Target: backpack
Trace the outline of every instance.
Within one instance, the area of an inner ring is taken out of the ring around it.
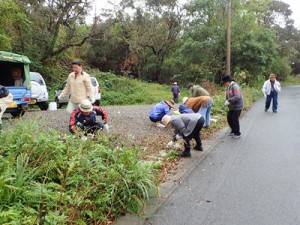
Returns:
[[[9,94],[9,90],[5,87],[0,85],[0,98],[3,98],[8,96]]]

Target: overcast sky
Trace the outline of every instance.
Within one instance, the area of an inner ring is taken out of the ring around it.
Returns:
[[[284,2],[290,5],[290,8],[293,12],[292,17],[295,22],[294,25],[296,27],[299,29],[300,29],[300,0],[281,0]],[[94,0],[94,7],[95,7],[92,14],[94,14],[95,10],[96,10],[98,13],[101,8],[111,8],[111,4],[109,4],[109,1],[114,2],[115,4],[119,2],[121,0]]]

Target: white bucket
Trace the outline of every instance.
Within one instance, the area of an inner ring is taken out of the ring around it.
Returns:
[[[50,102],[49,105],[48,111],[49,109],[49,111],[53,111],[57,110],[57,103],[55,102]]]

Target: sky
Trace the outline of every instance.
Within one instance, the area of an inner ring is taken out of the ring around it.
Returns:
[[[300,0],[281,0],[284,2],[290,5],[290,8],[293,12],[292,16],[291,16],[294,21],[294,26],[299,29],[300,29]],[[95,0],[94,1],[94,10],[92,10],[93,14],[95,13],[95,9],[97,13],[102,8],[111,8],[111,4],[109,4],[109,1],[110,1],[116,4],[117,3],[121,0]]]

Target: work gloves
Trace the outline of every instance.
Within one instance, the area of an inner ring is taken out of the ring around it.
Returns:
[[[95,103],[95,98],[90,98],[90,101],[92,104]]]
[[[103,130],[108,131],[109,131],[109,127],[108,124],[104,124],[103,126]]]
[[[224,103],[225,106],[228,106],[230,103],[227,99]]]

